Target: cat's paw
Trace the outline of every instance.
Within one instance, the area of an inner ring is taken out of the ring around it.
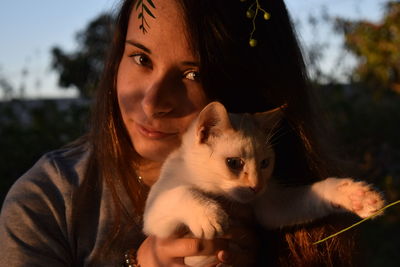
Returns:
[[[153,212],[150,214],[145,214],[144,219],[143,232],[147,235],[154,235],[161,238],[167,238],[173,236],[181,224],[181,222],[175,217],[165,213],[161,212],[159,213]]]
[[[195,237],[199,238],[212,239],[215,237],[222,236],[227,228],[228,226],[228,216],[225,211],[221,208],[219,204],[213,201],[207,201],[208,203],[204,205],[199,206],[190,211],[188,211],[186,224]]]
[[[348,178],[345,179],[339,179],[336,189],[338,198],[332,202],[334,205],[338,205],[356,214],[362,218],[368,217],[372,215],[384,206],[384,201],[380,193],[374,190],[371,185],[364,182],[358,182]]]

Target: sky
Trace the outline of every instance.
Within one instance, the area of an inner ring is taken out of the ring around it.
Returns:
[[[77,93],[75,89],[60,89],[57,84],[57,74],[50,69],[51,59],[51,48],[58,45],[65,51],[73,51],[76,47],[75,36],[76,32],[86,27],[89,22],[103,12],[114,10],[118,2],[114,0],[69,0],[65,1],[55,0],[0,0],[0,76],[6,79],[15,90],[14,96],[17,97],[22,94],[26,98],[74,97]],[[318,14],[322,7],[326,8],[331,15],[354,19],[366,19],[377,22],[384,12],[383,5],[387,0],[286,0],[289,11],[299,27],[298,31],[301,42],[306,45],[315,36],[307,25],[306,20],[310,13]],[[341,43],[340,38],[334,36],[330,30],[326,29],[324,34],[318,38],[327,38],[332,45],[324,62],[324,68],[328,69],[334,65],[334,58]],[[0,91],[0,100],[4,93]],[[19,88],[25,88],[22,92]]]

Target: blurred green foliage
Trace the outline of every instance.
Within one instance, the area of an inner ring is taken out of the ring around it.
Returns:
[[[375,23],[367,21],[352,21],[344,19],[337,19],[336,24],[336,29],[344,34],[346,47],[359,58],[359,63],[354,73],[354,78],[365,83],[379,93],[384,89],[389,89],[400,93],[400,1],[389,1],[386,5],[386,12],[381,22]]]
[[[111,42],[112,33],[113,17],[109,14],[101,14],[87,25],[88,26],[83,30],[78,32],[76,36],[78,47],[75,52],[66,52],[57,46],[52,48],[52,67],[59,75],[58,83],[63,88],[69,88],[73,86],[78,89],[80,96],[86,98],[92,96],[97,85],[100,75],[103,70],[103,61],[107,54],[108,49]]]
[[[13,182],[33,165],[38,159],[42,155],[46,152],[60,147],[82,135],[86,130],[88,112],[89,106],[87,101],[65,100],[64,101],[48,100],[27,101],[13,100],[14,101],[0,102],[0,195],[0,204],[9,188]]]
[[[344,47],[357,58],[356,66],[350,75],[350,83],[344,85],[329,79],[333,83],[319,87],[322,96],[322,101],[331,126],[335,130],[339,145],[337,148],[343,168],[353,175],[374,184],[384,195],[388,204],[400,199],[400,29],[400,1],[388,1],[386,5],[386,11],[381,21],[374,23],[367,21],[352,21],[340,18],[335,21],[336,30],[344,36]],[[394,267],[400,265],[400,227],[400,207],[397,205],[387,210],[384,215],[359,226],[360,233],[359,246],[362,252],[361,256],[365,266],[372,267]]]

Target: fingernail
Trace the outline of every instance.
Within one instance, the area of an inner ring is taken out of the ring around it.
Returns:
[[[227,251],[222,251],[222,253],[221,257],[224,263],[225,262],[229,262],[231,258],[231,256],[229,252]]]

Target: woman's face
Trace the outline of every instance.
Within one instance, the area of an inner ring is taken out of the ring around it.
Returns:
[[[124,123],[129,134],[135,149],[142,158],[154,161],[163,161],[168,154],[180,144],[182,135],[199,112],[208,102],[199,79],[199,66],[198,59],[190,48],[186,36],[186,31],[182,17],[182,11],[173,0],[153,0],[157,9],[147,6],[156,18],[152,18],[148,13],[144,12],[144,17],[148,24],[144,24],[147,32],[143,33],[140,27],[142,20],[138,18],[141,8],[136,11],[134,7],[130,17],[126,38],[125,49],[119,67],[117,78],[117,92],[120,109]]]

